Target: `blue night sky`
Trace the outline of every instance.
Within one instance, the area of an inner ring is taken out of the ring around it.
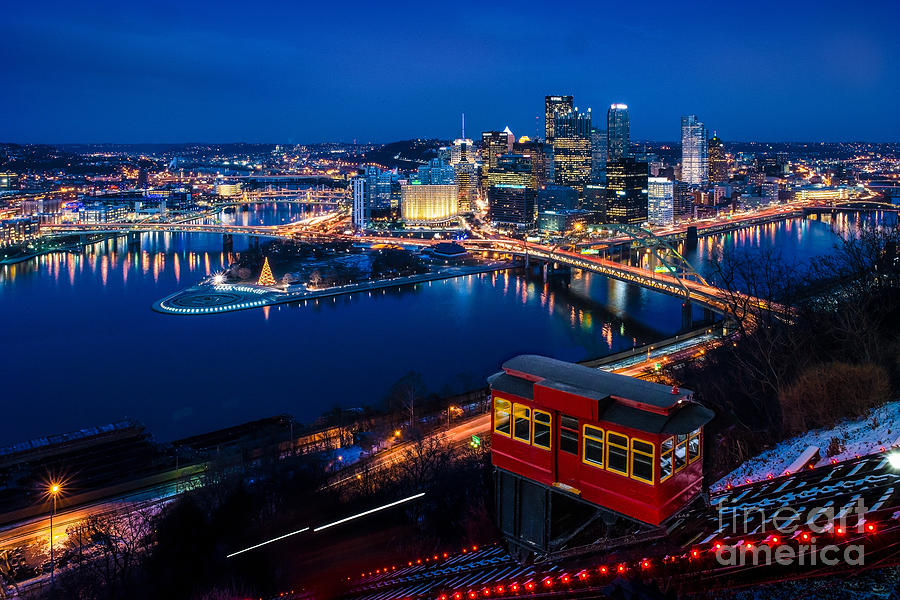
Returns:
[[[900,46],[898,1],[824,2],[767,1],[667,2],[315,2],[149,1],[43,2],[6,2],[0,22],[0,141],[31,142],[309,142],[330,140],[387,141],[416,137],[457,137],[461,112],[466,112],[468,136],[509,125],[517,135],[534,135],[545,94],[571,93],[580,108],[592,107],[602,124],[611,101],[630,104],[633,139],[676,140],[680,114],[695,113],[725,140],[900,141]]]

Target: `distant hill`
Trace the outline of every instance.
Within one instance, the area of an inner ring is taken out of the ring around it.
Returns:
[[[389,143],[365,153],[363,158],[364,162],[377,164],[389,168],[398,168],[402,170],[415,169],[419,166],[426,163],[431,159],[437,157],[437,149],[450,144],[449,140],[429,140],[415,139]]]

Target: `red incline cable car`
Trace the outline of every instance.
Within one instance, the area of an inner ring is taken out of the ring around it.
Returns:
[[[552,532],[534,530],[534,523],[550,522],[551,494],[559,492],[643,523],[659,525],[688,504],[702,491],[702,427],[712,419],[714,413],[692,400],[692,392],[540,356],[522,355],[503,363],[501,372],[489,377],[492,393],[492,458],[498,484],[498,517],[504,533],[521,537],[533,547],[546,550]],[[536,485],[547,488],[547,507],[540,507]],[[539,514],[530,514],[537,505]]]

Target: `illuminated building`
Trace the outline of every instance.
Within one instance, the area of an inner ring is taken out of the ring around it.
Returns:
[[[240,196],[242,192],[242,185],[240,182],[234,183],[217,182],[216,187],[216,195],[223,197],[233,197]]]
[[[502,184],[489,188],[489,218],[494,225],[508,225],[520,228],[526,228],[533,225],[535,218],[535,190],[529,186],[519,185]]]
[[[487,181],[490,171],[497,167],[497,160],[500,155],[511,153],[513,149],[514,136],[507,126],[502,132],[496,131],[482,132],[481,156],[482,166],[482,178],[483,182]]]
[[[19,174],[4,172],[6,173],[0,173],[0,190],[13,190],[19,188]]]
[[[456,224],[458,215],[458,189],[455,183],[451,184],[424,184],[418,181],[413,181],[407,184],[401,184],[401,217],[408,226],[421,226],[444,227]]]
[[[555,127],[555,119],[556,115],[572,112],[573,108],[573,96],[569,95],[565,96],[545,96],[545,138],[546,142],[552,144],[554,139]]]
[[[351,180],[353,202],[352,215],[352,221],[355,228],[360,230],[367,229],[369,221],[367,213],[366,198],[366,179],[363,177],[356,177]]]
[[[617,160],[630,156],[630,130],[628,105],[617,103],[610,106],[607,116],[607,162],[611,162]]]
[[[794,191],[794,200],[845,200],[850,198],[850,194],[848,189],[844,187],[838,188],[805,188]]]
[[[591,166],[592,162],[591,143],[591,110],[581,114],[576,108],[570,112],[555,115],[553,147],[554,179],[557,184],[572,187],[580,191],[591,181]]]
[[[602,181],[606,166],[607,156],[607,130],[591,127],[591,182],[598,182]]]
[[[39,232],[39,223],[37,219],[26,217],[0,220],[0,248],[8,248],[21,245],[26,244],[37,239]]]
[[[535,182],[531,156],[522,154],[507,153],[497,157],[497,161],[495,169],[489,174],[488,183],[488,188],[498,185],[523,185],[535,190]]]
[[[702,185],[708,182],[708,160],[707,131],[704,124],[697,119],[695,114],[681,117],[682,163],[682,180],[688,184],[697,185]]]
[[[555,233],[563,233],[586,226],[590,222],[593,215],[590,211],[575,209],[567,210],[551,210],[539,212],[538,219],[538,228],[540,232]]]
[[[632,158],[625,158],[607,163],[607,195],[606,218],[610,223],[641,224],[646,221],[648,208],[647,193],[648,167],[647,163],[637,161]]]
[[[581,208],[592,212],[595,216],[595,222],[606,222],[606,185],[602,184],[589,184],[584,190],[581,204]]]
[[[366,167],[359,170],[359,175],[351,180],[351,185],[353,192],[353,224],[358,229],[365,229],[370,227],[373,221],[380,221],[385,222],[396,218],[399,208],[399,176],[396,171],[383,171],[376,167]]]
[[[83,223],[93,223],[122,222],[126,221],[129,213],[129,207],[122,205],[111,205],[96,203],[84,206],[78,213],[78,220]]]
[[[536,192],[533,182],[532,160],[530,156],[517,154],[505,154],[498,157],[497,165],[490,175],[491,181],[488,189],[489,219],[496,224],[528,227],[534,224],[536,204]]]
[[[421,184],[426,185],[455,185],[456,181],[456,175],[453,167],[445,163],[441,159],[437,158],[431,160],[427,165],[423,165],[418,168],[416,180]]]
[[[578,192],[574,188],[562,186],[551,185],[537,191],[538,211],[557,211],[572,210],[577,207],[578,199]]]
[[[463,130],[463,137],[454,141],[451,147],[450,163],[455,173],[455,180],[458,190],[458,209],[460,213],[470,213],[474,208],[477,195],[478,179],[476,152],[472,140],[467,139]]]
[[[552,147],[540,141],[533,141],[524,136],[513,144],[513,153],[529,156],[531,160],[532,168],[532,182],[535,189],[539,189],[545,186],[552,181],[553,166],[552,165],[553,158]]]
[[[651,225],[660,226],[670,226],[674,224],[674,182],[665,178],[655,177],[651,177],[647,180],[648,216],[648,220]]]
[[[764,200],[765,202],[772,203],[777,203],[779,200],[779,184],[774,181],[768,181],[760,184],[760,195]]]
[[[678,219],[684,219],[692,217],[694,212],[694,204],[693,187],[684,182],[676,181],[674,184],[674,216]]]
[[[720,183],[728,181],[727,163],[724,146],[714,131],[714,136],[708,140],[708,163],[709,173],[708,178],[711,183]]]
[[[450,149],[451,153],[450,158],[450,165],[454,166],[462,162],[475,164],[476,160],[476,155],[474,145],[472,140],[461,138],[453,141],[453,144]]]

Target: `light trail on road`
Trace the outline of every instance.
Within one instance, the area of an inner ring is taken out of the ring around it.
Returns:
[[[328,524],[315,528],[312,532],[317,532],[367,515],[404,503],[423,497],[425,495],[424,491],[414,495],[364,512],[332,522]]]
[[[247,548],[238,551],[227,555],[226,558],[230,558],[238,555],[261,547],[266,545],[304,532],[309,531],[310,527],[307,526],[299,530],[268,540]]]

